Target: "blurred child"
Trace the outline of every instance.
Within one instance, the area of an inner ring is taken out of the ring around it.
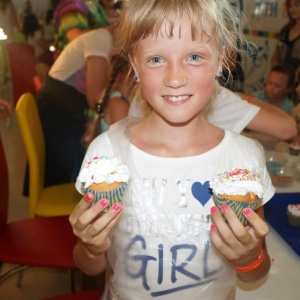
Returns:
[[[227,221],[226,223],[214,203],[209,188],[209,183],[216,174],[234,167],[245,168],[259,173],[263,182],[264,190],[261,204],[267,203],[276,191],[271,183],[265,164],[264,152],[260,144],[243,136],[215,127],[206,120],[206,113],[211,101],[220,90],[216,78],[229,64],[227,60],[236,50],[237,40],[241,38],[236,27],[238,16],[228,0],[126,0],[124,4],[115,40],[116,53],[130,60],[137,84],[135,96],[149,106],[150,113],[143,119],[126,118],[110,127],[108,131],[97,137],[91,144],[84,159],[83,167],[96,156],[116,156],[130,169],[130,180],[121,204],[115,203],[105,214],[100,214],[108,205],[109,200],[103,199],[91,206],[93,195],[89,193],[80,201],[70,216],[73,231],[79,238],[74,250],[74,259],[81,270],[90,275],[100,274],[108,266],[113,270],[103,299],[170,299],[211,299],[226,300],[235,298],[236,276],[243,281],[248,282],[260,279],[268,273],[270,262],[264,241],[268,228],[263,216],[263,205],[255,211],[248,209],[243,211],[249,223],[245,228],[228,205],[222,205],[222,211]],[[83,194],[81,182],[77,179],[76,188]]]
[[[257,91],[252,94],[263,101],[274,105],[280,108],[286,112],[286,113],[291,114],[292,109],[294,106],[293,102],[288,98],[288,96],[292,89],[294,81],[293,71],[287,66],[283,65],[279,65],[272,68],[267,79],[266,85],[264,90]]]

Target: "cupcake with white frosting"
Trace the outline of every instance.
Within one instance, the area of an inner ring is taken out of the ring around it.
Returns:
[[[92,161],[88,162],[85,167],[82,168],[79,174],[78,178],[82,184],[83,189],[85,193],[90,192],[95,195],[95,199],[93,203],[97,203],[100,199],[105,198],[110,201],[109,205],[107,209],[115,203],[120,203],[124,192],[128,183],[129,177],[129,170],[127,166],[121,163],[121,162],[117,157],[105,156],[99,157],[94,157]]]
[[[300,227],[300,204],[289,204],[287,208],[287,213],[289,226],[290,225],[294,227]]]
[[[240,220],[244,225],[247,224],[247,220],[243,214],[243,209],[248,208],[254,210],[259,206],[263,192],[263,187],[260,175],[252,172],[246,169],[234,168],[234,169],[217,174],[210,183],[210,188],[212,189],[215,203],[219,210],[223,204],[227,204],[233,209]]]

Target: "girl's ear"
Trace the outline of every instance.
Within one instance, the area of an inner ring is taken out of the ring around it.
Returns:
[[[137,83],[138,82],[140,81],[139,78],[139,77],[136,65],[132,56],[130,54],[129,56],[129,60],[132,68],[135,74],[134,79]]]
[[[222,76],[223,72],[223,65],[224,67],[223,63],[225,54],[225,50],[223,47],[223,49],[219,56],[217,69],[216,72],[215,76],[218,77]]]

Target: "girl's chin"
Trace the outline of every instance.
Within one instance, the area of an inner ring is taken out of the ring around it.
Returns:
[[[173,114],[171,114],[166,115],[160,115],[167,123],[173,126],[183,126],[193,121],[197,116],[198,115],[193,115],[189,116],[185,114],[183,117],[183,115]]]

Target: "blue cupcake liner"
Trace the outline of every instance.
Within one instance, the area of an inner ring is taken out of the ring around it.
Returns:
[[[107,211],[113,204],[118,203],[120,203],[125,190],[127,185],[127,183],[124,183],[123,185],[117,188],[111,190],[105,191],[96,191],[88,188],[84,188],[85,195],[88,192],[90,192],[94,194],[95,196],[95,198],[92,204],[92,205],[96,203],[103,198],[104,198],[108,199],[110,203],[106,209]]]
[[[246,208],[250,208],[253,210],[255,210],[259,205],[261,201],[261,199],[260,198],[254,202],[244,202],[234,201],[222,198],[214,194],[214,200],[216,205],[221,212],[221,206],[224,204],[226,204],[231,207],[231,208],[236,214],[239,219],[243,225],[246,225],[248,221],[247,220],[244,216],[243,214],[243,210]],[[226,219],[222,213],[223,218],[226,220]]]

